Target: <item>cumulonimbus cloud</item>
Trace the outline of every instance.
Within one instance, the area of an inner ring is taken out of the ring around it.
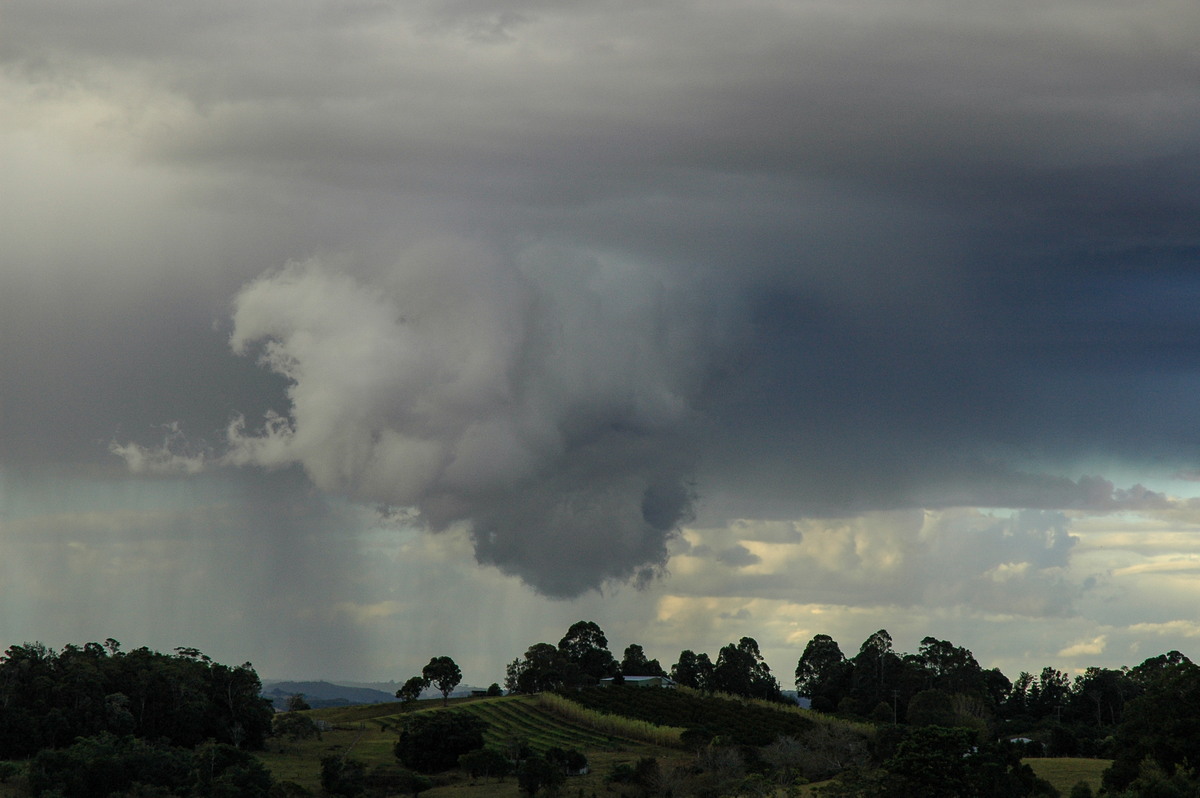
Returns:
[[[247,284],[234,300],[232,349],[240,355],[256,355],[263,365],[287,379],[287,406],[254,427],[238,416],[230,425],[219,453],[182,451],[175,432],[158,448],[116,443],[111,448],[138,471],[195,472],[205,465],[279,467],[300,464],[318,488],[365,502],[415,509],[422,522],[436,531],[463,524],[474,538],[478,560],[519,576],[545,594],[570,597],[607,581],[645,578],[666,562],[666,542],[692,511],[691,472],[696,455],[683,432],[693,421],[692,402],[704,374],[713,332],[684,291],[676,293],[664,275],[544,248],[526,253],[517,264],[440,261],[433,269],[407,263],[372,285],[338,266],[312,261],[290,265]]]

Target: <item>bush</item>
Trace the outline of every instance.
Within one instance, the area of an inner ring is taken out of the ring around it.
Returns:
[[[531,796],[535,795],[542,790],[552,792],[566,781],[566,775],[562,768],[540,756],[534,755],[523,761],[518,770],[518,786],[520,791]]]
[[[132,795],[141,798],[182,795],[203,795],[212,798],[267,798],[272,788],[270,775],[259,761],[250,754],[225,744],[207,743],[193,751],[154,744],[129,736],[120,737],[106,733],[90,738],[80,738],[72,745],[62,750],[44,749],[32,760],[28,769],[29,793],[44,798],[57,794],[74,798],[108,798],[112,795]]]
[[[653,757],[645,757],[639,759],[635,765],[624,763],[617,763],[606,778],[607,782],[636,785],[647,790],[653,790],[657,785],[661,776],[661,770],[657,759]]]
[[[461,755],[483,747],[487,723],[473,714],[460,711],[437,711],[414,715],[406,719],[399,739],[395,746],[395,756],[407,767],[421,773],[436,773],[452,769],[456,766]]]
[[[490,748],[482,748],[459,756],[458,765],[469,774],[472,779],[494,777],[501,780],[511,771],[512,767],[510,760],[497,750]]]
[[[76,798],[107,798],[110,794],[129,791],[136,781],[146,785],[162,786],[172,791],[182,791],[188,785],[191,762],[190,752],[153,745],[131,737],[120,737],[105,734],[92,738],[82,738],[73,745],[61,750],[45,749],[36,755],[29,765],[29,785],[32,795],[44,795],[56,792]]]
[[[401,793],[417,796],[421,792],[431,789],[434,783],[426,776],[418,774],[394,764],[385,763],[375,766],[366,776],[365,782],[368,794],[383,796],[389,796]]]
[[[6,783],[20,774],[23,770],[22,766],[14,762],[0,761],[0,783]]]
[[[291,712],[276,714],[272,724],[272,732],[274,736],[287,738],[294,741],[316,737],[320,740],[320,734],[316,724],[309,716]]]
[[[364,764],[360,761],[337,755],[331,755],[322,758],[320,779],[323,790],[332,795],[353,798],[363,793],[366,787],[366,769]]]
[[[575,749],[565,750],[554,746],[544,753],[546,760],[562,768],[566,775],[581,773],[588,767],[588,761],[585,755]]]
[[[194,790],[195,794],[217,798],[268,798],[272,785],[270,774],[259,760],[251,754],[226,744],[210,742],[196,749],[194,755],[196,777]]]
[[[1069,798],[1093,798],[1093,792],[1088,782],[1084,781],[1079,781],[1073,786],[1069,795]]]

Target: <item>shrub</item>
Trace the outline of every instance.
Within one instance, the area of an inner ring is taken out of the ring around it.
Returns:
[[[520,791],[531,796],[535,795],[542,790],[552,792],[566,781],[566,775],[562,768],[540,756],[535,755],[523,760],[518,769],[518,786]]]
[[[366,770],[365,764],[357,760],[334,754],[322,758],[320,779],[323,790],[332,795],[353,798],[365,792]]]
[[[286,737],[293,741],[311,738],[315,736],[320,740],[320,734],[316,723],[308,716],[293,712],[276,714],[272,724],[272,734],[278,737]]]
[[[429,777],[412,772],[393,763],[383,763],[374,767],[366,774],[365,783],[368,793],[373,795],[388,796],[403,793],[415,796],[433,787],[433,782]]]
[[[460,755],[458,761],[459,766],[469,774],[472,779],[494,777],[500,780],[511,771],[512,765],[509,759],[500,752],[491,748],[483,748]]]
[[[404,765],[420,773],[436,773],[452,769],[456,766],[461,755],[483,747],[487,723],[471,713],[459,711],[437,711],[417,714],[406,719],[399,739],[395,746],[395,754]]]

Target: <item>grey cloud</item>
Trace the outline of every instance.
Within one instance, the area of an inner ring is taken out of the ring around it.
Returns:
[[[694,448],[687,438],[697,372],[702,372],[710,330],[690,336],[689,303],[666,292],[654,279],[619,264],[536,251],[518,269],[470,262],[438,269],[425,262],[399,264],[393,293],[317,264],[298,264],[249,284],[235,303],[233,345],[241,353],[257,348],[264,364],[288,380],[288,406],[256,433],[240,420],[230,427],[227,449],[208,458],[213,465],[303,466],[318,487],[369,502],[417,507],[422,521],[437,530],[464,523],[471,529],[479,560],[520,576],[543,592],[564,597],[599,585],[606,579],[646,579],[666,563],[666,542],[691,514]],[[113,448],[133,465],[164,469],[192,467],[196,460],[164,448],[124,444]]]
[[[723,564],[734,568],[738,568],[756,564],[761,562],[761,558],[753,553],[743,546],[737,545],[722,550],[716,555],[716,559]]]
[[[1197,97],[1192,52],[1200,10],[1164,0],[1130,9],[1083,4],[772,5],[476,3],[435,4],[216,2],[193,8],[136,2],[5,5],[0,59],[7,109],[58,167],[39,195],[37,173],[17,172],[25,189],[6,192],[4,238],[24,269],[0,271],[0,370],[7,384],[0,434],[6,460],[99,458],[116,435],[118,452],[143,459],[166,421],[213,448],[209,462],[276,467],[300,464],[318,487],[374,503],[418,506],[431,527],[470,524],[479,557],[557,596],[661,568],[672,530],[693,511],[713,519],[818,515],[927,506],[1124,509],[1160,506],[1162,496],[1107,484],[1089,458],[1176,471],[1200,461],[1190,413],[1198,324],[1195,320]],[[146,179],[116,186],[103,169],[81,173],[63,152],[96,151]],[[18,214],[34,204],[63,209],[59,226],[40,231]],[[234,359],[211,327],[233,297]],[[317,253],[318,271],[271,270]],[[142,460],[144,468],[187,465],[184,460]]]
[[[955,509],[940,511],[898,510],[852,517],[804,520],[802,542],[787,544],[776,550],[777,562],[765,557],[767,568],[750,575],[712,566],[693,576],[688,589],[698,596],[732,598],[750,596],[766,599],[858,608],[900,607],[973,613],[997,613],[1028,617],[1065,617],[1075,613],[1080,599],[1097,586],[1072,575],[1069,568],[1078,537],[1071,532],[1069,518],[1056,511],[1023,511],[1004,516],[991,516],[975,511]],[[687,556],[720,560],[733,549],[715,554],[710,547],[697,545],[687,552]],[[723,533],[707,529],[705,536]]]

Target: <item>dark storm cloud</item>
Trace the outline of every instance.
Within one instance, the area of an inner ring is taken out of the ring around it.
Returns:
[[[480,558],[556,596],[655,571],[676,526],[692,512],[692,486],[713,519],[963,504],[1057,509],[1150,506],[1154,495],[1095,481],[1091,459],[1192,468],[1200,455],[1192,405],[1200,359],[1194,221],[1200,207],[1197,8],[1164,0],[1129,8],[1082,3],[1035,7],[1012,2],[717,5],[605,3],[570,9],[551,4],[211,3],[195,10],[132,2],[66,7],[11,2],[0,14],[5,85],[40,92],[47,110],[58,92],[80,92],[108,109],[105,129],[145,168],[184,176],[165,201],[181,217],[198,207],[226,209],[209,241],[184,243],[174,226],[139,249],[135,285],[162,280],[168,304],[125,303],[159,354],[126,349],[162,383],[178,383],[189,344],[168,334],[169,305],[190,295],[175,256],[203,271],[227,263],[204,297],[234,296],[233,338],[242,366],[194,355],[197,406],[165,394],[144,401],[137,415],[215,439],[218,415],[247,414],[215,461],[276,467],[300,463],[319,487],[374,502],[418,507],[431,527],[468,523]],[[127,333],[111,320],[85,345],[7,366],[34,378],[18,391],[18,408],[53,384],[44,373],[88,374],[75,361],[92,355],[93,414],[119,417],[136,391],[117,366]],[[31,318],[4,329],[6,341],[65,328]],[[244,366],[259,354],[282,381],[253,383]],[[51,421],[33,410],[14,417],[36,433]],[[272,390],[279,417],[260,429],[261,410]],[[315,252],[349,253],[282,270]],[[116,447],[151,468],[154,452]],[[102,263],[119,260],[97,235]]]

